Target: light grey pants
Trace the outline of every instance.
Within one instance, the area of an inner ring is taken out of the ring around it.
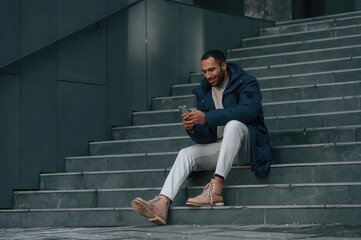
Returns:
[[[160,194],[168,197],[173,201],[181,186],[188,177],[192,171],[215,170],[215,174],[222,176],[225,180],[233,164],[234,165],[245,165],[250,163],[251,155],[251,140],[249,131],[246,125],[233,119],[232,121],[228,122],[225,127],[222,141],[209,144],[198,144],[182,149],[179,153],[164,184]]]

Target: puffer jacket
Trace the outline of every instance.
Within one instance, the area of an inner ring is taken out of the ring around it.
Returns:
[[[247,74],[241,67],[233,63],[227,63],[227,69],[229,76],[229,81],[225,89],[222,100],[224,109],[216,109],[212,97],[211,84],[205,79],[193,91],[197,99],[197,109],[205,113],[207,122],[204,124],[197,124],[195,125],[193,134],[189,134],[193,141],[200,144],[205,144],[217,142],[217,126],[222,126],[231,120],[237,120],[247,125],[251,136],[251,164],[257,178],[261,178],[269,171],[271,163],[274,162],[270,146],[270,138],[267,129],[265,125],[261,102],[262,102],[262,96],[260,91],[259,84],[256,78]]]

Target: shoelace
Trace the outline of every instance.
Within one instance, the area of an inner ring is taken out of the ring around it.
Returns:
[[[160,196],[156,196],[155,198],[149,201],[150,202],[154,205],[155,204],[161,200],[161,197]],[[161,215],[168,205],[168,201],[166,201],[166,203],[162,208],[159,213],[159,215]]]
[[[210,196],[211,200],[210,205],[213,205],[213,201],[215,201],[213,199],[214,185],[215,184],[209,183],[205,186],[204,191],[206,191],[208,187],[208,191],[206,194],[209,196]]]

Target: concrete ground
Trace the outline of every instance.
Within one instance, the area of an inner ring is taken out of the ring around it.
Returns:
[[[60,240],[73,239],[77,240],[84,239],[90,240],[94,239],[101,240],[128,239],[253,239],[315,239],[319,240],[330,239],[361,239],[361,225],[321,225],[317,224],[311,225],[293,224],[295,225],[182,225],[154,226],[140,227],[142,226],[120,227],[103,227],[81,228],[28,228],[0,229],[0,239],[15,240],[25,239],[50,240]]]

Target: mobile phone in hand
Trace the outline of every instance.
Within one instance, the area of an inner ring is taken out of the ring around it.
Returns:
[[[186,107],[188,106],[182,105],[184,106],[179,106],[179,108],[178,106],[179,110],[183,113],[181,114],[188,113],[191,111]]]

